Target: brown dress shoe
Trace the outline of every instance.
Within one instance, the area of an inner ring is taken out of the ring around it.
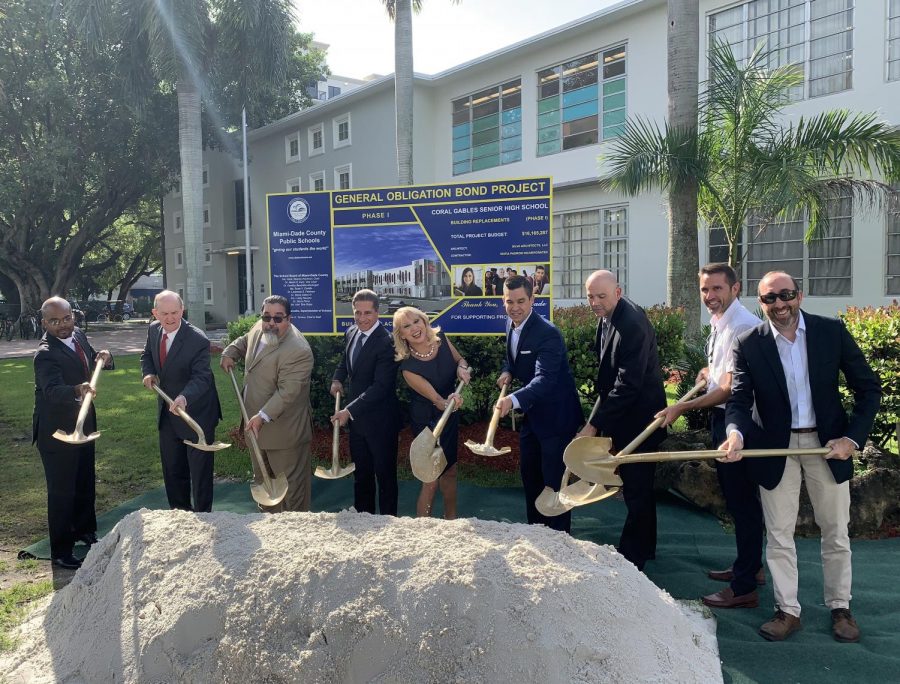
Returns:
[[[859,641],[860,633],[858,626],[849,609],[841,608],[831,610],[832,624],[832,630],[835,640],[841,642],[854,643]]]
[[[733,568],[731,567],[720,571],[711,570],[707,572],[708,577],[713,580],[724,582],[730,582],[734,580]],[[756,582],[758,586],[762,586],[766,584],[765,570],[762,566],[755,576]]]
[[[727,587],[721,591],[704,596],[701,599],[705,605],[715,608],[754,608],[758,606],[758,594],[756,590],[740,596],[735,596],[731,587]]]
[[[780,641],[785,639],[791,634],[802,629],[800,618],[790,615],[778,609],[771,620],[761,626],[759,630],[759,634],[769,641]]]

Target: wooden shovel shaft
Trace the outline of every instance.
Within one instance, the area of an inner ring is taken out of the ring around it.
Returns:
[[[495,406],[485,439],[485,446],[493,446],[494,437],[501,417],[501,409]],[[506,395],[508,385],[504,384],[501,389],[497,402],[498,404]]]
[[[332,461],[332,469],[337,471],[339,466],[339,450],[340,428],[339,422],[335,420],[333,428]],[[340,411],[340,404],[341,394],[338,390],[335,395],[335,415]]]
[[[619,455],[624,456],[630,454],[654,432],[659,429],[665,419],[664,417],[656,418],[652,423],[650,423],[644,430],[619,452]],[[706,386],[706,381],[698,383],[688,392],[677,401],[676,404],[685,403],[698,393],[702,389]]]
[[[620,456],[608,455],[604,457],[586,460],[584,464],[592,466],[609,464],[614,465],[637,462],[661,462],[691,460],[699,460],[721,458],[727,452],[718,450],[704,450],[701,451],[659,452]],[[818,448],[798,449],[746,449],[741,451],[742,456],[746,458],[756,458],[780,456],[818,455],[823,456],[831,452],[831,448],[822,447]]]
[[[82,398],[82,403],[76,421],[75,434],[79,435],[83,434],[83,426],[93,400],[93,392],[88,392]],[[105,361],[98,358],[95,363],[95,367],[88,385],[95,390]]]
[[[267,467],[260,450],[254,434],[250,430],[245,430],[246,437],[251,447],[251,452],[261,473],[266,491],[270,497],[273,495],[274,491]],[[231,379],[234,390],[236,394],[243,421],[245,426],[249,423],[249,419],[238,384],[232,369],[228,369],[228,373]]]
[[[199,424],[181,407],[176,407],[176,413],[196,433],[199,444],[206,444],[205,439],[205,435]],[[175,403],[155,382],[152,387],[163,399],[170,408]]]
[[[436,442],[439,437],[448,420],[450,415],[455,409],[455,402],[449,401],[441,417],[435,427],[433,434]],[[456,394],[461,393],[466,383],[461,380],[455,391]]]

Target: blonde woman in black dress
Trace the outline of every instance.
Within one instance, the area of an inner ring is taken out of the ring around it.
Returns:
[[[469,383],[471,369],[449,340],[436,328],[429,325],[427,315],[415,307],[402,307],[393,315],[393,335],[395,350],[395,360],[399,361],[404,379],[411,389],[410,418],[412,432],[415,437],[426,427],[434,428],[449,402],[455,402],[457,410],[463,405],[462,397],[453,391],[458,380]],[[445,519],[456,519],[458,428],[459,413],[453,412],[438,439],[448,464],[436,482],[424,483],[417,502],[417,517],[430,517],[434,497],[439,487],[443,498]]]

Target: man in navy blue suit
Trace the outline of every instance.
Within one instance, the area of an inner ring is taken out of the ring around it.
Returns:
[[[342,425],[350,424],[350,452],[355,465],[354,478],[354,506],[358,512],[376,513],[376,487],[377,483],[379,511],[383,515],[398,515],[397,453],[400,418],[396,389],[398,364],[394,359],[394,348],[391,333],[378,321],[379,296],[369,288],[356,292],[352,300],[355,324],[345,334],[344,352],[333,376],[330,392],[333,396],[339,391],[345,395],[346,405],[330,419]]]
[[[573,376],[568,363],[567,352],[561,333],[554,325],[533,311],[534,298],[531,281],[522,276],[513,276],[504,282],[504,307],[509,318],[506,337],[507,353],[497,384],[500,388],[515,379],[525,385],[496,403],[504,417],[513,407],[524,412],[525,418],[520,431],[520,469],[526,500],[527,520],[529,524],[541,523],[558,530],[570,532],[571,512],[555,517],[545,517],[535,508],[535,500],[546,485],[557,490],[564,470],[562,457],[564,449],[574,436],[584,419]]]
[[[655,414],[667,405],[659,361],[655,330],[643,310],[628,298],[624,297],[614,274],[606,270],[599,270],[591,274],[586,281],[587,300],[598,319],[595,347],[599,364],[596,388],[603,400],[591,420],[580,432],[579,436],[594,436],[601,433],[612,438],[614,448],[622,449],[654,420]],[[655,463],[633,463],[620,466],[618,471],[624,483],[623,494],[628,512],[617,550],[642,571],[646,561],[655,557],[657,534],[656,505],[654,491]],[[652,452],[665,439],[666,431],[662,427],[649,436],[635,451]]]

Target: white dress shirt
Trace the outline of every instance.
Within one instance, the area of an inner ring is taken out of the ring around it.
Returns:
[[[708,366],[709,370],[707,393],[720,386],[723,376],[727,373],[732,373],[734,369],[734,358],[733,351],[737,337],[742,333],[759,325],[762,321],[746,309],[739,300],[735,299],[723,314],[712,318],[711,322],[714,338]],[[716,407],[724,409],[724,402]]]
[[[510,348],[512,360],[515,361],[518,351],[518,347],[522,331],[527,322],[534,313],[533,310],[526,319],[523,320],[521,324],[517,326],[513,325],[510,331]],[[514,409],[519,409],[520,407],[518,400],[514,392],[513,394],[509,395]]]
[[[792,342],[778,332],[774,326],[770,325],[784,372],[791,406],[791,429],[816,427],[816,416],[813,408],[811,392],[809,381],[806,328],[802,312],[800,312],[795,341]]]

